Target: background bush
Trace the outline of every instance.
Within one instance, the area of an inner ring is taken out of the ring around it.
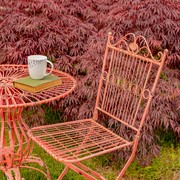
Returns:
[[[135,0],[55,0],[0,0],[0,63],[4,63],[27,64],[27,56],[31,54],[45,54],[55,64],[55,68],[69,73],[75,77],[78,83],[78,87],[74,93],[63,100],[57,102],[53,102],[53,109],[60,109],[63,113],[63,119],[67,120],[84,118],[92,116],[98,84],[101,69],[107,34],[110,30],[115,36],[115,41],[127,33],[131,32],[145,36],[148,41],[153,52],[167,48],[169,52],[156,92],[155,97],[152,102],[151,110],[146,120],[139,146],[138,159],[144,159],[144,157],[155,155],[160,151],[155,139],[158,135],[156,131],[160,129],[170,130],[174,133],[177,140],[180,138],[180,59],[179,55],[180,49],[180,19],[180,5],[179,0],[145,0],[143,1]],[[126,159],[127,153],[122,151],[121,157]],[[108,126],[112,126],[109,121],[107,121]],[[119,128],[116,126],[117,134]],[[37,118],[39,120],[39,113]]]

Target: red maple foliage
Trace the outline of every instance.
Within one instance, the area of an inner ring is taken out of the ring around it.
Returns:
[[[180,15],[180,5],[179,0],[146,0],[142,1],[138,0],[15,0],[0,0],[0,62],[6,63],[27,64],[27,55],[34,54],[45,54],[55,64],[55,68],[65,71],[76,77],[78,84],[77,90],[72,95],[57,103],[53,103],[54,107],[59,108],[64,111],[64,119],[78,119],[92,116],[98,84],[101,69],[107,34],[110,30],[115,36],[115,40],[119,39],[128,32],[132,32],[138,35],[140,34],[146,37],[154,54],[158,51],[167,48],[169,52],[165,67],[161,75],[160,81],[156,92],[158,92],[153,100],[152,105],[151,112],[147,118],[143,131],[142,140],[139,147],[139,151],[138,155],[142,159],[149,154],[155,155],[159,152],[159,147],[155,141],[155,133],[153,129],[172,129],[178,139],[180,136],[180,73],[180,46],[180,27],[180,23],[179,19]],[[114,127],[113,122],[108,121],[108,127]],[[114,129],[119,133],[121,133],[117,124]],[[125,159],[126,153],[122,152]]]

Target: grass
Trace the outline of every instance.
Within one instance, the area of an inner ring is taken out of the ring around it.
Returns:
[[[153,159],[151,165],[144,167],[140,166],[137,162],[134,161],[128,169],[125,176],[124,176],[123,180],[168,180],[170,179],[175,180],[179,180],[180,178],[180,147],[175,148],[173,147],[163,147],[159,156],[158,157]],[[117,163],[111,164],[111,161],[109,161],[110,157],[110,155],[102,155],[104,156],[94,158],[85,162],[86,165],[100,173],[104,176],[109,180],[114,180],[120,168],[120,163]],[[52,178],[52,180],[56,180],[63,169],[64,167],[62,164],[56,161],[51,157],[42,149],[39,146],[35,145],[35,147],[32,153],[32,155],[36,156],[41,157],[48,167],[50,171]],[[45,177],[41,174],[35,171],[31,170],[24,169],[20,171],[22,175],[26,180],[45,180]],[[69,170],[67,174],[64,178],[64,180],[84,180],[84,178],[78,174],[70,170]],[[2,172],[0,172],[0,178],[1,180],[5,180],[6,179]]]
[[[145,167],[139,166],[136,162],[132,163],[126,174],[128,176],[140,179],[153,180],[158,180],[162,179],[167,180],[173,179],[171,180],[179,180],[180,178],[180,147],[176,148],[172,147],[163,147],[159,156],[159,157],[153,159],[151,165]]]

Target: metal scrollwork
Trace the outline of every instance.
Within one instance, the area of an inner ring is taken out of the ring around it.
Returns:
[[[107,79],[107,72],[105,70],[102,74],[102,77],[105,82]]]
[[[122,48],[127,51],[134,54],[143,56],[148,58],[148,57],[155,61],[159,61],[159,63],[162,59],[163,52],[158,52],[154,57],[151,51],[147,42],[147,41],[144,36],[138,35],[140,36],[135,36],[135,34],[131,33],[126,34],[125,36],[120,39],[117,43],[113,44],[111,42],[113,39],[113,37],[111,33],[109,33],[109,35],[108,42],[109,46],[115,47],[119,48],[118,47]]]
[[[151,94],[150,90],[148,89],[144,89],[143,94],[143,98],[145,99],[149,99],[149,98]]]
[[[145,99],[148,98],[150,97],[148,96],[146,91],[145,93],[142,89],[142,87],[141,87],[137,84],[127,80],[127,79],[116,76],[114,74],[110,74],[108,78],[108,83],[110,83],[110,84],[115,86],[125,91],[128,91],[137,96],[140,96],[143,92],[143,96]],[[105,73],[103,73],[103,79],[106,80],[107,80],[104,76],[107,74]]]
[[[139,96],[140,96],[142,92],[142,88],[136,84],[132,84],[131,88],[131,92],[136,95]]]

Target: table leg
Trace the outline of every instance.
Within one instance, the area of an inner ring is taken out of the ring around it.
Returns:
[[[8,178],[8,179],[12,180],[10,179],[22,180],[20,173],[19,168],[27,168],[37,170],[43,174],[44,174],[47,179],[51,179],[49,171],[47,167],[41,159],[36,157],[29,156],[29,155],[33,148],[33,143],[27,134],[28,127],[24,121],[23,122],[21,115],[23,110],[23,106],[18,108],[17,108],[0,109],[0,163],[0,170],[2,170]],[[44,168],[45,172],[40,169],[27,165],[25,166],[26,163],[35,163]]]
[[[21,179],[21,177],[20,172],[18,167],[14,168],[8,169],[4,172],[6,176],[8,179],[9,180],[13,180],[15,178],[16,179],[20,179],[22,180],[24,178]]]

